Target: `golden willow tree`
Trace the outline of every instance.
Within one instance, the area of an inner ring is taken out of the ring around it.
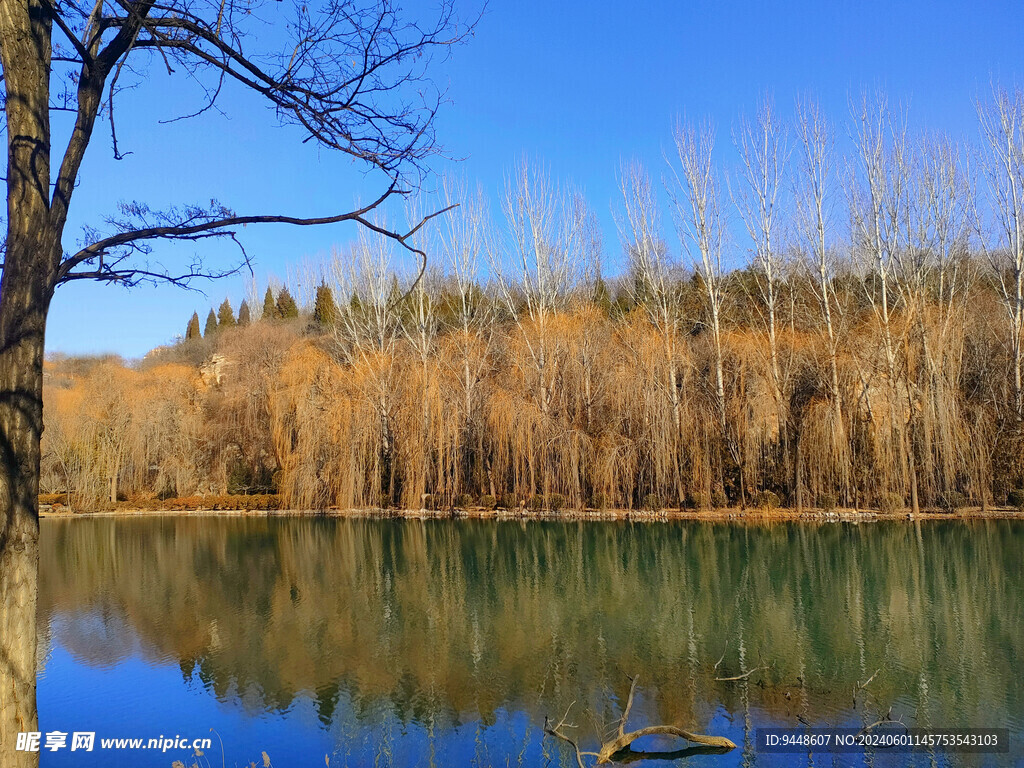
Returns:
[[[118,408],[102,408],[106,383],[122,379],[83,360],[50,361],[43,489],[84,510],[118,497],[143,506],[158,497],[274,492],[291,508],[604,508],[699,508],[739,505],[902,510],[1017,504],[1024,497],[1020,423],[1015,407],[1015,289],[1012,184],[1001,163],[987,167],[993,190],[974,184],[962,149],[943,136],[910,130],[883,103],[871,98],[856,105],[849,157],[836,153],[832,128],[813,103],[799,103],[794,122],[777,118],[765,106],[740,134],[740,166],[728,197],[746,208],[732,229],[723,226],[734,206],[720,194],[708,132],[683,128],[668,184],[680,244],[666,242],[655,183],[637,162],[622,167],[616,217],[626,272],[606,283],[588,268],[599,251],[586,203],[534,167],[518,166],[505,189],[505,222],[490,222],[483,192],[449,180],[437,207],[459,206],[434,233],[438,269],[421,282],[399,267],[395,241],[367,231],[358,246],[308,274],[307,286],[330,283],[336,300],[333,324],[302,316],[233,328],[159,352],[145,362],[124,391],[148,397],[127,428]],[[198,381],[161,391],[154,365],[182,366]],[[216,352],[229,360],[226,375],[211,377],[201,361]],[[169,434],[162,414],[176,414],[190,428]],[[490,283],[477,267],[490,262]]]
[[[420,281],[400,267],[393,244],[373,234],[305,283],[328,280],[337,296],[335,323],[319,324],[307,309],[293,320],[271,318],[157,351],[133,371],[108,360],[56,358],[48,360],[42,490],[79,511],[107,505],[112,497],[143,507],[210,493],[281,494],[274,502],[295,509],[521,507],[702,508],[735,504],[904,509],[916,481],[920,509],[1019,504],[1024,486],[1012,393],[1012,352],[1000,312],[1005,300],[984,253],[969,249],[971,189],[956,147],[940,136],[910,134],[882,175],[899,174],[900,203],[882,208],[896,213],[884,284],[869,241],[834,224],[851,210],[839,204],[829,126],[805,103],[794,156],[798,184],[791,242],[775,290],[782,296],[776,342],[783,386],[775,397],[763,270],[756,262],[721,272],[720,348],[713,343],[711,307],[702,271],[665,243],[653,186],[640,165],[626,165],[621,176],[620,238],[628,271],[604,286],[571,273],[541,312],[536,257],[562,258],[546,247],[512,252],[528,256],[488,285],[475,270],[478,255],[499,261],[502,233],[492,234],[478,192],[444,220],[435,263],[448,266]],[[555,228],[535,205],[538,243],[558,243],[562,233],[586,229],[586,216]],[[859,211],[871,211],[865,175],[848,188]],[[133,405],[128,425],[121,410],[103,405],[116,386]],[[567,250],[585,264],[593,247],[579,234]],[[884,352],[883,294],[888,308],[893,367]],[[717,389],[720,360],[726,431]],[[559,272],[542,261],[544,283]],[[224,361],[222,376],[209,364],[213,356]],[[209,500],[248,506],[255,499]],[[878,184],[882,201],[893,181]]]
[[[0,57],[4,89],[7,203],[0,302],[0,673],[0,743],[13,745],[16,732],[35,730],[35,618],[43,355],[46,318],[57,285],[87,279],[130,286],[145,281],[187,285],[192,279],[224,275],[197,262],[175,269],[150,259],[156,240],[195,241],[211,238],[235,238],[239,226],[261,223],[308,225],[355,221],[411,249],[409,234],[390,231],[371,222],[367,214],[390,198],[407,194],[437,150],[432,124],[441,98],[425,79],[430,58],[463,40],[469,28],[460,25],[448,0],[424,24],[406,18],[391,0],[280,3],[251,0],[2,0],[0,4]],[[150,65],[197,84],[205,101],[199,112],[215,108],[220,93],[235,88],[263,98],[279,123],[296,128],[318,146],[350,155],[383,180],[371,203],[358,209],[315,218],[278,214],[240,215],[217,203],[153,210],[143,202],[125,204],[111,216],[104,231],[88,229],[84,247],[68,250],[79,238],[65,231],[82,163],[102,115],[108,123],[115,157],[119,157],[114,106],[124,77],[143,87]],[[70,114],[74,121],[66,147],[54,148],[51,118],[58,111]],[[63,91],[51,90],[54,83],[67,83]]]

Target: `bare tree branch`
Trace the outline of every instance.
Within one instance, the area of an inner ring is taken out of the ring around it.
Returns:
[[[630,762],[630,756],[635,760],[638,754],[631,751],[629,746],[636,740],[650,735],[675,736],[713,750],[718,753],[731,750],[736,747],[735,743],[724,737],[710,736],[694,733],[672,725],[655,725],[628,732],[625,729],[633,703],[639,676],[630,677],[631,683],[626,705],[617,726],[615,739],[603,742],[598,752],[580,750],[578,742],[565,733],[564,729],[576,727],[566,722],[574,703],[570,704],[560,721],[554,727],[546,717],[543,729],[545,733],[560,739],[573,747],[578,768],[586,768],[583,756],[596,756],[595,764],[605,764],[613,762]],[[661,758],[674,753],[649,753],[648,757]]]

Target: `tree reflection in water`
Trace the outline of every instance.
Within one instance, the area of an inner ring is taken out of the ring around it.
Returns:
[[[457,724],[521,717],[537,726],[522,738],[539,740],[543,715],[560,713],[573,701],[594,716],[577,718],[579,738],[595,743],[603,725],[616,720],[628,673],[641,672],[646,683],[634,710],[639,718],[703,730],[721,714],[744,727],[748,760],[753,728],[762,724],[861,723],[891,705],[911,722],[944,726],[989,725],[1021,730],[1024,696],[1017,682],[1024,655],[1024,526],[1008,522],[844,525],[598,524],[255,518],[163,518],[45,521],[41,548],[40,627],[59,645],[87,664],[117,665],[129,654],[177,662],[188,680],[200,680],[213,695],[257,714],[285,710],[300,696],[312,697],[318,719],[329,726],[342,708],[358,722],[372,722],[384,708],[400,723],[417,725],[433,737]],[[720,681],[762,664],[767,666],[743,680]],[[878,669],[877,675],[853,702],[854,691]]]

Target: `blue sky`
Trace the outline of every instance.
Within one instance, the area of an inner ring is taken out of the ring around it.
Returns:
[[[603,224],[606,262],[613,268],[619,256],[613,216],[617,172],[624,159],[639,158],[660,178],[674,120],[681,116],[711,119],[718,129],[719,166],[736,162],[729,133],[740,115],[752,113],[760,96],[770,91],[780,114],[788,117],[797,94],[814,94],[832,120],[840,124],[848,117],[848,96],[866,87],[884,89],[892,100],[908,105],[911,127],[942,130],[971,142],[976,138],[974,99],[987,93],[992,79],[1007,84],[1024,80],[1024,4],[1010,0],[955,2],[948,0],[802,0],[795,2],[685,0],[652,2],[491,0],[473,38],[433,71],[450,98],[437,122],[438,139],[458,162],[436,162],[438,170],[455,169],[498,199],[507,169],[521,156],[545,163],[553,175],[583,191]],[[300,143],[301,133],[279,126],[261,102],[237,91],[225,95],[224,113],[164,125],[159,121],[198,107],[201,98],[186,81],[169,78],[155,66],[150,77],[119,103],[121,149],[133,152],[121,162],[112,159],[108,134],[98,131],[86,159],[64,246],[74,248],[81,225],[101,218],[123,200],[145,200],[153,206],[217,199],[238,212],[329,215],[376,196],[381,186],[346,159]],[[197,285],[207,296],[170,287],[125,289],[82,282],[58,288],[51,312],[47,340],[49,352],[82,353],[114,352],[134,358],[180,334],[193,310],[204,315],[227,295],[236,309],[246,290],[240,277]],[[322,259],[357,236],[353,225],[318,228],[248,227],[242,234],[262,290],[269,275],[283,279],[300,262]],[[216,265],[237,257],[225,243],[183,247],[158,245],[154,257],[170,264],[200,254]],[[480,0],[458,0],[464,16],[479,11]],[[408,13],[429,13],[430,3],[408,2]]]

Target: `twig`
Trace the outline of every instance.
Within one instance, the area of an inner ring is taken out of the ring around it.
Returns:
[[[892,723],[893,724],[898,724],[906,728],[907,726],[899,719],[892,719],[891,716],[892,712],[891,707],[883,718],[871,724],[864,727],[856,734],[858,737],[870,731],[878,726]]]
[[[625,708],[619,722],[617,733],[620,740],[624,735],[624,731],[632,706],[639,675],[636,675],[631,678],[631,684]]]
[[[768,668],[765,666],[758,666],[740,675],[729,677],[717,677],[713,679],[716,681],[726,682],[731,681],[739,681],[747,678],[755,672]]]
[[[713,667],[713,672],[720,666],[726,655],[728,650],[728,643],[726,646],[720,659],[715,663]]]
[[[597,753],[591,752],[582,752],[579,747],[576,741],[562,732],[561,728],[573,728],[577,726],[566,723],[569,713],[576,702],[574,700],[569,706],[558,724],[552,727],[548,718],[546,716],[543,729],[546,734],[554,736],[568,743],[573,747],[577,762],[578,768],[587,768],[582,759],[583,755],[597,756]]]
[[[857,703],[857,695],[871,683],[880,671],[879,667],[863,684],[859,683],[854,687],[853,696],[853,707],[855,710]]]

